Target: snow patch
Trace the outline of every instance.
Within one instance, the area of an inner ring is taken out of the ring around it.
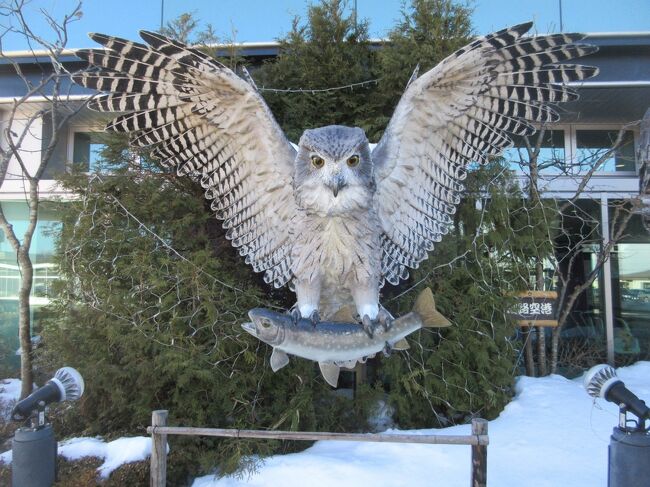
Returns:
[[[562,485],[577,487],[590,487],[607,484],[607,452],[611,431],[618,421],[618,410],[616,405],[589,397],[582,386],[582,378],[571,380],[556,375],[543,378],[519,377],[516,382],[516,396],[506,407],[499,417],[489,423],[488,484],[492,487],[505,487],[531,485],[538,487],[556,487]],[[400,444],[321,441],[302,453],[274,456],[266,459],[257,472],[248,478],[204,476],[195,480],[192,487],[231,487],[281,485],[285,487],[303,487],[307,478],[311,487],[372,485],[376,487],[406,486],[411,487],[438,485],[448,487],[465,487],[470,484],[470,448],[466,446]],[[650,403],[650,362],[640,362],[632,366],[618,369],[618,374],[629,389]],[[441,429],[407,431],[416,434],[470,434],[470,425],[462,425]],[[388,429],[387,434],[402,432]]]
[[[144,460],[150,456],[151,450],[151,437],[131,437],[129,438],[121,438],[107,443],[100,439],[94,438],[75,438],[59,443],[59,454],[71,461],[90,456],[102,458],[104,462],[98,469],[101,478],[107,478],[116,469],[125,464]]]
[[[21,383],[20,379],[13,379],[4,379],[0,381],[0,420],[9,421],[11,417],[11,413],[14,406],[20,397]]]
[[[607,450],[612,429],[618,422],[618,410],[616,405],[589,397],[584,389],[581,378],[571,380],[556,375],[543,378],[519,377],[516,382],[516,394],[498,418],[489,423],[488,484],[492,487],[509,487],[517,485],[590,487],[607,484]],[[281,485],[285,487],[303,487],[307,478],[311,487],[372,485],[378,487],[441,485],[447,487],[466,487],[470,482],[470,450],[468,446],[445,445],[431,445],[321,441],[302,453],[274,456],[264,460],[257,473],[247,478],[205,476],[194,480],[193,487],[231,487]],[[150,437],[119,438],[107,443],[97,438],[75,438],[59,443],[59,453],[70,461],[89,456],[101,457],[105,462],[97,469],[103,479],[122,464],[148,459],[151,451]],[[650,362],[640,362],[632,366],[618,369],[617,373],[627,386],[643,400],[650,403]],[[19,394],[20,382],[11,378],[0,383],[0,401],[15,401]],[[470,425],[462,425],[441,429],[410,430],[411,434],[470,434]],[[388,411],[379,408],[377,419],[388,420]],[[11,450],[0,455],[2,462],[11,462]],[[388,429],[385,434],[404,432],[396,429]]]
[[[122,465],[147,459],[151,452],[151,437],[130,437],[128,438],[121,438],[107,443],[99,438],[73,438],[60,442],[58,446],[58,454],[70,461],[78,460],[84,457],[97,457],[105,461],[98,469],[101,479],[107,479],[111,473]],[[12,450],[0,454],[0,460],[5,463],[11,463]]]

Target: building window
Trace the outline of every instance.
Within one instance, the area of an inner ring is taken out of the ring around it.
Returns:
[[[101,170],[101,153],[106,148],[107,142],[107,135],[101,132],[92,132],[88,131],[84,132],[79,131],[73,133],[72,150],[72,161],[75,169],[85,172],[97,172]]]
[[[641,215],[634,214],[626,228],[626,236],[619,242],[611,256],[612,294],[614,322],[614,334],[616,359],[617,365],[625,364],[639,360],[650,360],[650,237],[643,226]],[[610,208],[610,221],[614,219],[616,212],[615,208]]]
[[[43,313],[41,308],[48,303],[52,284],[58,277],[57,268],[53,261],[55,250],[55,236],[61,224],[55,208],[50,202],[40,202],[38,223],[31,242],[30,253],[34,269],[34,277],[30,301],[34,334],[38,334],[39,320]],[[18,337],[18,294],[20,286],[20,274],[15,251],[1,229],[0,232],[0,367],[18,368],[20,359],[15,353],[19,346]],[[4,213],[20,240],[29,224],[28,219],[29,211],[27,203],[23,201],[2,201],[0,204]]]
[[[609,130],[577,129],[575,132],[575,143],[576,147],[575,151],[574,164],[578,166],[579,171],[587,171],[595,164],[601,161],[598,172],[635,172],[635,162],[634,136],[631,131],[624,132],[621,146],[612,154],[607,154],[614,144],[618,136],[618,130]]]
[[[566,158],[565,135],[565,131],[561,129],[555,129],[553,130],[546,130],[543,135],[537,160],[538,167],[540,171],[551,172],[563,172]],[[513,147],[503,151],[503,156],[508,163],[511,169],[529,172],[530,168],[530,159],[525,137],[519,136],[512,136],[513,142]],[[538,141],[538,133],[528,138],[529,143],[533,149]]]
[[[619,128],[615,127],[589,126],[565,126],[548,129],[544,132],[537,161],[539,169],[542,174],[560,174],[575,175],[589,171],[599,161],[598,173],[610,173],[621,172],[634,173],[636,169],[634,135],[632,131],[624,131],[622,142],[617,150],[610,154],[608,153],[618,137]],[[517,136],[511,136],[514,146],[503,151],[503,156],[511,169],[526,173],[530,172],[530,159],[525,137]],[[539,132],[527,138],[530,145],[533,149],[538,141]]]

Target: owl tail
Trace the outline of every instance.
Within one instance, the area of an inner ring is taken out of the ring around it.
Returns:
[[[423,323],[423,327],[436,328],[447,327],[451,325],[451,324],[447,318],[437,311],[434,298],[431,289],[427,287],[417,296],[413,311],[419,315]]]

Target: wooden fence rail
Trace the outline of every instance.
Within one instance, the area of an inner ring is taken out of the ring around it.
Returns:
[[[487,481],[487,447],[489,443],[488,432],[488,422],[483,419],[472,419],[472,435],[430,435],[341,433],[252,430],[184,427],[167,426],[168,413],[165,409],[152,412],[152,426],[148,427],[147,431],[152,437],[151,468],[150,487],[166,487],[167,451],[166,444],[168,435],[209,436],[237,438],[278,439],[286,440],[343,441],[379,442],[432,444],[471,445],[471,487],[486,487]]]

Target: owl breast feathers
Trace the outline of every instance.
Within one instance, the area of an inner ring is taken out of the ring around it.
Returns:
[[[529,136],[541,125],[559,120],[551,104],[577,99],[577,94],[565,84],[597,75],[597,68],[564,62],[594,52],[596,47],[578,43],[582,36],[575,34],[524,36],[533,24],[525,23],[479,38],[447,57],[434,68],[409,82],[378,145],[371,151],[365,133],[359,128],[332,126],[304,131],[297,150],[290,144],[255,87],[206,54],[156,33],[140,32],[146,45],[100,34],[90,36],[106,48],[76,51],[94,68],[73,76],[76,82],[103,92],[88,104],[95,110],[120,113],[106,128],[110,131],[131,133],[133,145],[147,147],[165,165],[200,182],[216,216],[223,221],[227,237],[256,272],[264,272],[265,281],[279,287],[291,283],[295,288],[301,314],[314,314],[328,300],[340,305],[345,294],[354,300],[360,317],[377,318],[379,289],[385,281],[395,284],[408,277],[408,268],[416,268],[448,230],[462,194],[466,166],[472,162],[484,162],[512,144],[510,135]]]

